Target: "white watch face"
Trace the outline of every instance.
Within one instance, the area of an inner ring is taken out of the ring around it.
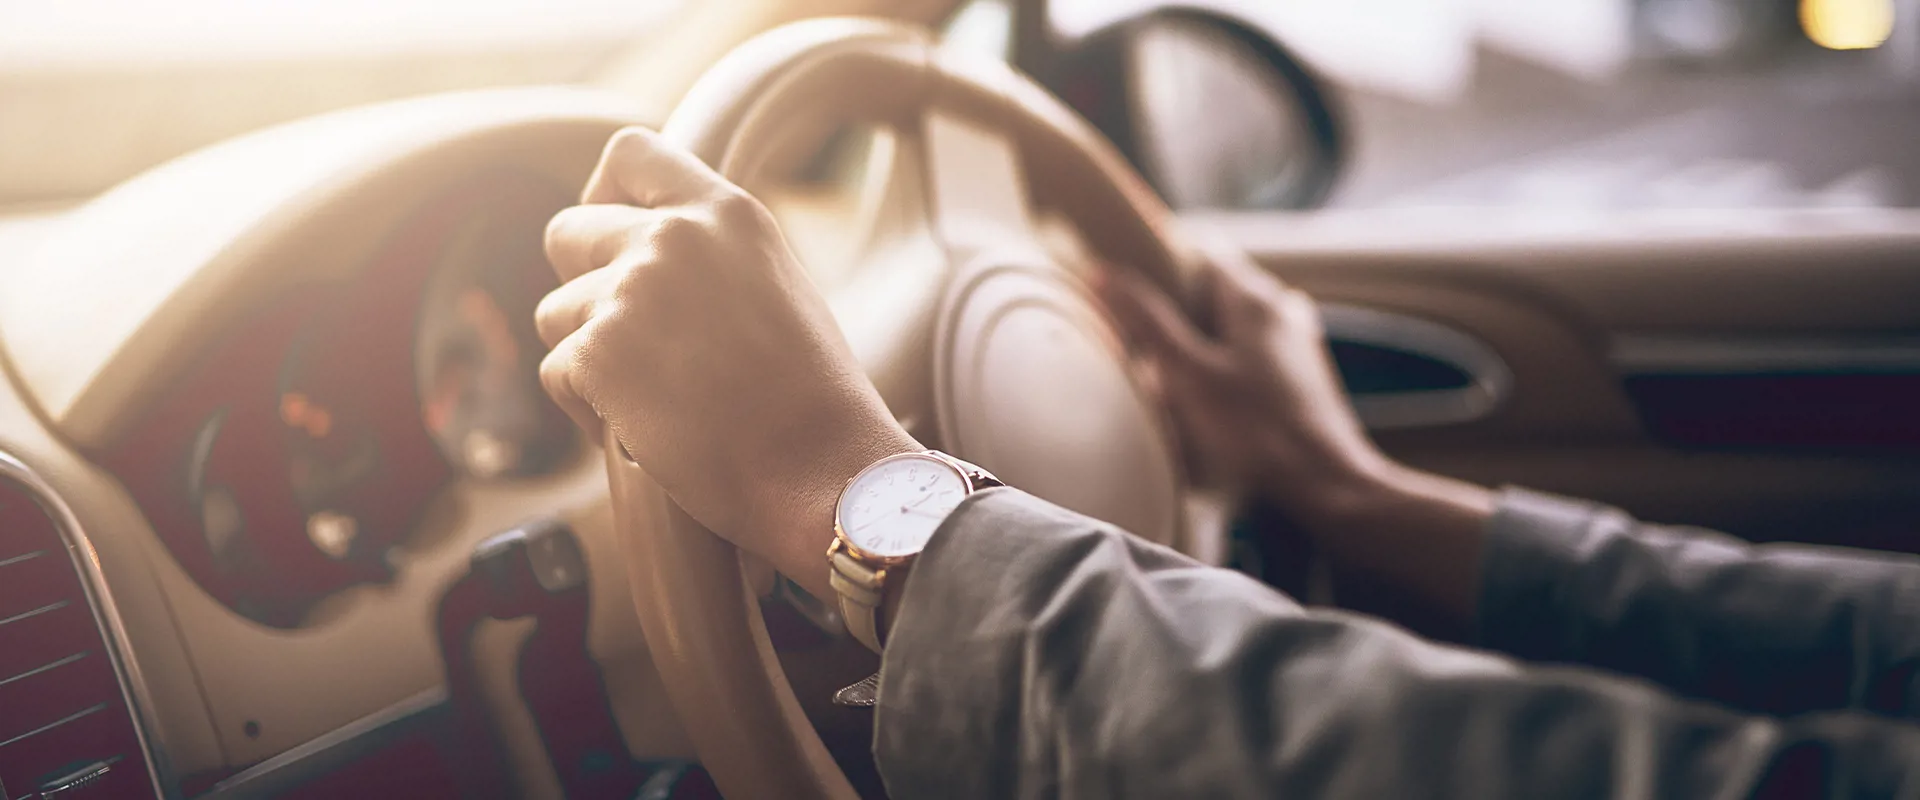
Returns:
[[[957,468],[933,456],[915,454],[884,459],[859,474],[842,494],[837,511],[841,530],[854,545],[869,555],[886,558],[920,553],[936,529],[967,495],[967,483]]]

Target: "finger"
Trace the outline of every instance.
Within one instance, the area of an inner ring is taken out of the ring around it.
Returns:
[[[1220,297],[1220,285],[1225,279],[1212,260],[1202,262],[1201,267],[1193,272],[1186,296],[1194,300],[1187,304],[1195,328],[1214,340],[1223,340],[1225,331],[1222,319]]]
[[[1160,356],[1159,340],[1163,337],[1143,297],[1145,293],[1132,277],[1117,269],[1109,268],[1094,284],[1095,291],[1106,307],[1129,348],[1150,359]]]
[[[594,204],[570,207],[562,210],[549,221],[544,236],[545,252],[556,274],[565,282],[610,264],[658,214],[649,210],[626,205]]]
[[[1173,362],[1162,365],[1169,368],[1199,368],[1205,370],[1218,370],[1224,368],[1227,355],[1218,344],[1206,338],[1187,318],[1171,298],[1143,278],[1114,270],[1101,284],[1102,293],[1115,317],[1131,340],[1154,351],[1160,356]]]
[[[603,301],[609,299],[620,277],[614,269],[600,268],[560,285],[541,299],[535,310],[536,330],[542,342],[550,348],[556,347],[567,337],[587,323]]]
[[[666,141],[655,131],[636,126],[621,129],[610,139],[583,194],[583,204],[613,203],[630,204],[649,208],[693,203],[723,194],[740,192],[737,188],[684,148]]]
[[[1207,440],[1210,434],[1220,427],[1224,418],[1218,404],[1219,390],[1196,376],[1177,375],[1171,381],[1161,377],[1163,370],[1151,360],[1145,360],[1140,369],[1150,394],[1166,412],[1168,421],[1176,435],[1182,463],[1189,475],[1198,480],[1208,480],[1217,467],[1209,464],[1207,453],[1214,448]]]
[[[587,330],[583,327],[561,340],[540,362],[539,375],[542,386],[553,400],[587,436],[589,441],[597,443],[604,439],[604,422],[581,392],[576,377],[584,367],[582,360]]]
[[[1205,260],[1198,275],[1202,295],[1214,315],[1214,330],[1225,339],[1242,339],[1244,334],[1258,329],[1280,307],[1289,288],[1281,279],[1262,267],[1242,248],[1222,232],[1214,228],[1199,227],[1192,230],[1193,240]]]
[[[1248,252],[1223,231],[1215,227],[1190,225],[1186,229],[1203,259],[1206,271],[1215,273],[1217,277],[1229,279],[1243,286],[1261,286],[1282,287],[1284,283],[1259,265]]]

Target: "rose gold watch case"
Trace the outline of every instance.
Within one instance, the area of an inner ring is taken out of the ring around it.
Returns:
[[[840,517],[841,502],[849,489],[868,473],[888,463],[906,460],[931,460],[955,472],[962,479],[964,487],[963,499],[988,485],[999,485],[985,470],[936,450],[925,450],[892,455],[875,461],[848,480],[835,504],[834,541],[830,544],[827,556],[829,563],[835,553],[843,551],[862,563],[877,570],[898,566],[910,562],[918,556],[918,552],[897,556],[881,556],[864,551],[848,537]]]

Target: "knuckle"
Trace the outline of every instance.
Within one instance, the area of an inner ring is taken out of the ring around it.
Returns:
[[[538,376],[543,389],[555,400],[564,402],[572,397],[572,382],[569,374],[573,360],[572,355],[563,348],[556,348],[543,357],[539,365]]]
[[[577,229],[578,205],[561,210],[549,219],[543,234],[543,247],[548,258],[552,260],[564,251]]]
[[[542,297],[534,309],[534,318],[537,326],[544,330],[548,327],[550,323],[557,319],[558,311],[558,305],[561,301],[555,296],[558,294],[557,290]]]
[[[568,303],[557,290],[542,298],[536,306],[534,316],[536,328],[544,340],[551,344],[555,343],[566,334],[570,333],[568,319]]]
[[[623,226],[600,233],[591,243],[589,256],[593,266],[613,265],[632,261],[637,245],[638,226]]]
[[[729,185],[720,191],[711,204],[712,214],[715,220],[722,228],[729,229],[760,225],[765,219],[768,213],[764,206],[756,198],[737,187]]]
[[[713,223],[692,214],[682,212],[667,215],[653,223],[647,235],[655,251],[664,259],[672,261],[700,255],[709,248],[716,238]]]
[[[602,161],[612,164],[620,164],[631,163],[636,159],[652,151],[654,134],[649,130],[640,126],[628,126],[616,131],[610,139],[603,154]]]
[[[642,305],[661,294],[656,289],[658,267],[648,259],[628,259],[620,265],[612,277],[612,284],[607,293],[607,298],[614,310]]]
[[[1289,290],[1287,297],[1288,303],[1286,313],[1300,324],[1316,329],[1323,327],[1323,321],[1320,306],[1309,294],[1296,290]]]
[[[1271,322],[1277,315],[1281,298],[1264,296],[1257,294],[1234,294],[1229,299],[1229,312],[1248,322],[1261,323]]]

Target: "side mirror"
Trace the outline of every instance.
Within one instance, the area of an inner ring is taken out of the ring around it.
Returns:
[[[1321,83],[1269,36],[1224,16],[1191,9],[1160,9],[1120,22],[1046,52],[1026,52],[1043,63],[1024,66],[1102,130],[1174,208],[1273,209],[1312,208],[1325,202],[1345,162],[1346,135]]]

